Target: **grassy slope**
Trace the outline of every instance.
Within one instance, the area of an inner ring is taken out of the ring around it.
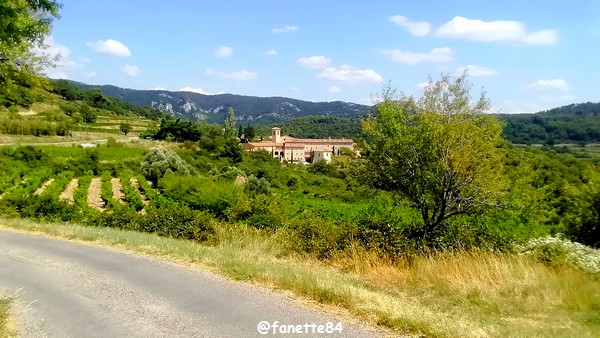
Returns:
[[[82,124],[75,126],[72,137],[62,137],[58,136],[46,137],[39,137],[28,135],[23,136],[19,135],[0,135],[0,144],[15,143],[36,143],[57,142],[75,140],[93,140],[111,137],[117,137],[121,134],[119,128],[122,123],[128,123],[131,127],[130,135],[135,136],[151,127],[156,125],[157,122],[140,116],[118,116],[113,112],[102,109],[91,108],[97,115],[96,123]],[[52,111],[60,111],[60,105],[68,102],[58,96],[47,92],[43,100],[34,104],[29,108],[20,108],[19,113],[20,119],[24,120],[33,119],[39,119],[42,113]],[[8,114],[6,108],[0,107],[0,118],[5,117],[4,115]]]
[[[344,310],[353,315],[401,332],[423,333],[433,337],[503,337],[507,336],[590,337],[600,336],[600,316],[597,310],[600,305],[600,283],[598,279],[579,271],[564,267],[550,268],[528,258],[487,253],[456,254],[418,259],[411,263],[390,264],[363,252],[336,258],[326,264],[308,257],[289,255],[284,247],[288,237],[282,232],[267,236],[251,228],[225,224],[219,231],[219,245],[205,246],[191,242],[158,237],[154,235],[106,228],[96,228],[73,225],[36,223],[26,220],[1,220],[3,226],[124,249],[211,270],[237,280],[250,281],[278,289],[289,290],[300,296]]]

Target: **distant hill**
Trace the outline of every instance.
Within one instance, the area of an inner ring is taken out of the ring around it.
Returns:
[[[360,134],[359,119],[367,114],[373,107],[340,101],[330,102],[311,102],[281,97],[257,97],[227,94],[215,95],[205,95],[189,92],[178,92],[158,90],[142,90],[126,89],[110,85],[96,86],[75,82],[70,83],[83,89],[99,88],[104,95],[120,99],[136,106],[151,107],[173,116],[190,120],[200,120],[221,124],[224,120],[227,109],[233,107],[239,124],[268,125],[278,125],[284,128],[285,133],[304,138],[341,137],[358,138]],[[567,105],[532,114],[499,114],[498,116],[505,124],[504,137],[513,143],[524,144],[600,143],[600,103],[587,102]]]
[[[582,144],[589,143],[596,143],[600,142],[600,103],[594,103],[589,102],[585,103],[572,104],[532,114],[503,114],[498,116],[506,123],[504,131],[505,137],[513,143],[522,144],[545,144],[578,143]]]
[[[239,123],[266,124],[279,123],[294,118],[311,115],[318,115],[338,117],[357,117],[366,113],[370,107],[363,105],[338,101],[330,102],[311,102],[282,97],[257,97],[228,94],[212,95],[206,95],[190,92],[180,92],[161,90],[139,90],[122,88],[110,85],[95,86],[77,82],[70,82],[76,86],[83,89],[99,88],[104,95],[117,98],[138,106],[149,106],[176,117],[192,120],[201,120],[214,123],[223,123],[228,107],[233,107]]]
[[[573,143],[584,144],[600,142],[600,103],[589,103],[572,104],[533,114],[499,114],[498,116],[505,124],[504,137],[511,142],[517,144],[558,144]],[[313,116],[308,116],[285,121],[281,126],[286,134],[302,138],[345,137],[357,139],[360,135],[360,127],[359,118],[344,118]]]

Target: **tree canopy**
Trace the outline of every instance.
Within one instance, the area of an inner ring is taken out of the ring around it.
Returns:
[[[44,56],[34,50],[43,46],[44,38],[50,33],[52,21],[60,16],[58,12],[62,5],[53,0],[3,0],[0,4],[0,105],[27,105],[33,102],[33,95],[29,89],[42,85],[39,76],[44,64]]]
[[[487,207],[499,205],[503,192],[507,189],[508,181],[503,172],[503,152],[499,146],[502,141],[502,125],[497,118],[487,114],[490,104],[483,94],[477,102],[472,102],[468,77],[464,74],[456,79],[444,74],[436,83],[431,78],[423,96],[417,100],[411,97],[397,97],[393,88],[385,88],[376,109],[377,116],[367,119],[363,124],[366,142],[362,143],[362,152],[365,156],[363,179],[373,187],[393,192],[406,199],[419,210],[423,222],[419,229],[423,236],[429,238],[442,232],[446,220],[459,214],[472,214],[482,211]]]

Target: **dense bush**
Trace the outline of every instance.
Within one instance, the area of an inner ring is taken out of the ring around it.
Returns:
[[[192,168],[173,151],[166,150],[159,148],[151,148],[144,158],[144,160],[141,165],[141,169],[144,176],[156,186],[158,184],[158,180],[168,173],[177,173],[183,175],[190,175],[192,172]]]
[[[139,214],[125,207],[117,207],[113,212],[99,214],[89,219],[87,225],[118,228],[132,230],[154,233],[160,236],[192,240],[200,242],[214,242],[215,238],[215,230],[216,222],[208,215],[204,213],[195,211],[185,207],[179,207],[168,209],[158,209],[152,208],[144,214]]]
[[[600,274],[600,250],[591,248],[578,243],[567,240],[560,236],[548,236],[541,238],[536,238],[529,241],[525,244],[519,247],[519,251],[523,254],[532,256],[544,263],[553,266],[559,266],[563,264],[569,264],[577,268],[593,273]]]

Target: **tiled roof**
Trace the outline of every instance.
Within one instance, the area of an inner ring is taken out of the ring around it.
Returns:
[[[317,144],[338,143],[343,143],[352,144],[355,142],[351,139],[330,139],[332,138],[324,139],[301,139],[289,136],[290,135],[284,135],[280,137],[286,142],[295,142],[311,144]]]
[[[249,143],[251,146],[256,147],[283,147],[283,143],[278,143],[272,142],[266,141],[268,142],[257,142]]]

